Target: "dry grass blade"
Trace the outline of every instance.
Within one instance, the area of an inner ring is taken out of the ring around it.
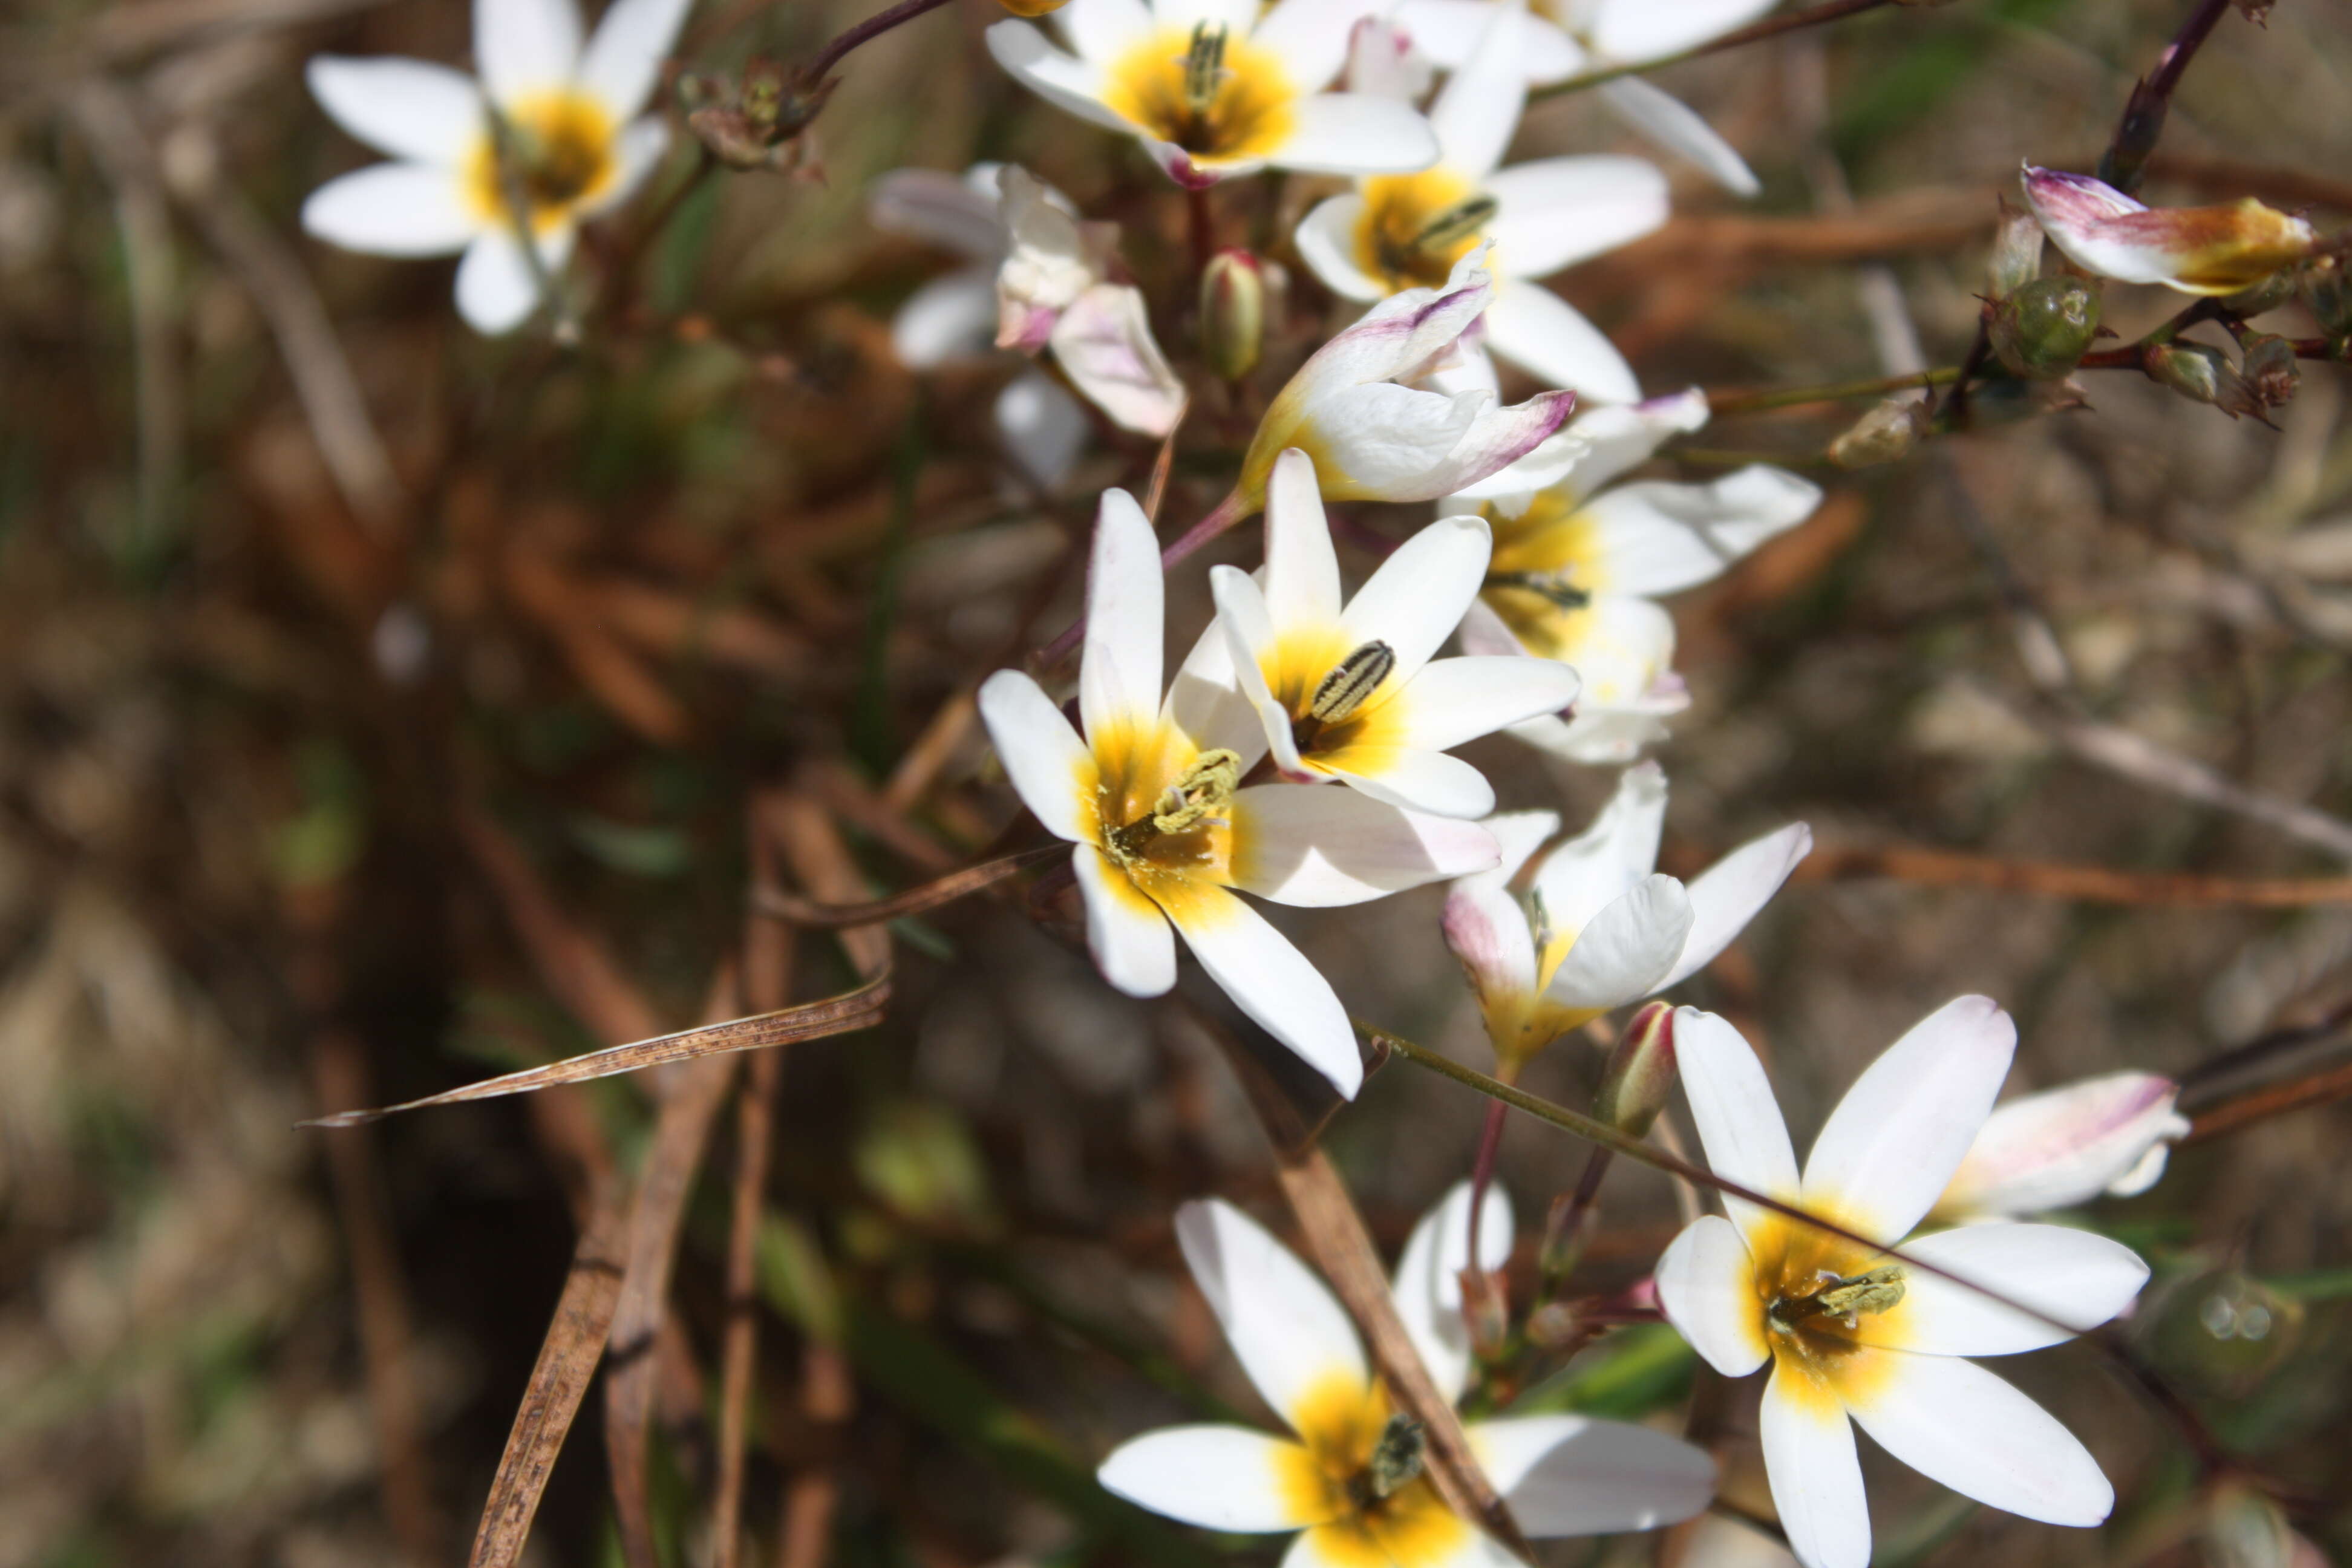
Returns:
[[[839,929],[872,925],[936,908],[1009,879],[1022,869],[1066,850],[1057,843],[956,871],[889,898],[856,903],[828,903],[807,899],[782,889],[757,889],[752,903],[757,911],[817,929]]]
[[[2246,879],[2181,873],[2135,872],[2101,867],[2020,860],[1900,845],[1881,847],[1819,846],[1797,868],[1790,880],[1801,882],[1885,878],[1923,885],[1984,888],[2086,901],[2128,905],[2171,904],[2291,908],[2352,901],[2352,878]]]

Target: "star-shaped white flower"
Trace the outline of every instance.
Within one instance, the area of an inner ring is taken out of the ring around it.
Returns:
[[[1703,485],[1648,480],[1605,489],[1617,476],[1644,461],[1671,436],[1700,427],[1708,416],[1705,395],[1696,389],[1627,407],[1599,408],[1579,417],[1564,433],[1583,442],[1565,477],[1539,490],[1496,497],[1480,509],[1494,531],[1495,547],[1481,601],[1465,615],[1461,637],[1466,653],[1525,653],[1576,666],[1585,683],[1573,719],[1538,718],[1512,730],[1518,738],[1572,761],[1590,763],[1628,762],[1665,733],[1664,720],[1688,705],[1687,692],[1672,668],[1675,637],[1673,617],[1652,596],[1680,592],[1714,577],[1757,546],[1810,517],[1821,503],[1820,487],[1786,470],[1755,464]],[[1461,495],[1444,503],[1449,510],[1475,499]]]
[[[1475,596],[1486,568],[1487,530],[1475,517],[1443,518],[1402,544],[1343,605],[1339,566],[1310,458],[1294,447],[1276,462],[1266,506],[1266,563],[1257,578],[1228,565],[1211,572],[1224,658],[1210,648],[1187,663],[1187,673],[1236,687],[1263,725],[1263,741],[1283,777],[1297,782],[1341,781],[1392,805],[1457,817],[1481,817],[1493,809],[1494,790],[1475,767],[1444,753],[1451,748],[1536,714],[1558,712],[1575,698],[1578,678],[1567,665],[1512,657],[1432,659]]]
[[[1020,797],[1048,830],[1076,846],[1073,863],[1087,913],[1088,945],[1106,979],[1133,996],[1163,994],[1176,980],[1175,931],[1242,1010],[1352,1097],[1362,1075],[1351,1025],[1328,980],[1234,889],[1298,907],[1348,906],[1494,864],[1494,838],[1476,825],[1403,811],[1353,791],[1281,784],[1241,788],[1242,747],[1261,744],[1246,710],[1231,729],[1182,726],[1161,699],[1162,583],[1157,542],[1141,510],[1123,490],[1103,496],[1090,563],[1078,698],[1083,735],[1030,676],[1012,669],[994,673],[979,690],[979,710]]]
[[[1761,1063],[1734,1028],[1717,1016],[1685,1007],[1675,1020],[1680,1074],[1709,1163],[1717,1173],[1982,1287],[1980,1291],[1736,1199],[1684,1229],[1659,1262],[1656,1287],[1666,1317],[1716,1370],[1736,1378],[1772,1364],[1759,1423],[1762,1451],[1781,1524],[1807,1568],[1864,1568],[1871,1555],[1871,1525],[1852,1422],[1904,1464],[1980,1502],[2044,1522],[2089,1527],[2108,1516],[2114,1490],[2091,1455],[2058,1421],[2008,1383],[1962,1357],[2011,1354],[2060,1342],[2113,1318],[2134,1300],[2149,1271],[2128,1247],[2088,1232],[2048,1225],[1987,1223],[1911,1237],[1984,1125],[2015,1049],[2014,1024],[1991,1000],[1968,995],[1945,1005],[1895,1043],[1856,1081],[1822,1128],[1801,1175]],[[2062,1329],[1995,1296],[2069,1325]]]
[[[2174,1110],[2179,1085],[2158,1075],[2127,1071],[2102,1075],[2005,1102],[1993,1110],[1930,1215],[1945,1224],[2043,1213],[2081,1204],[2101,1195],[2129,1196],[2147,1191],[2163,1175],[2171,1142],[2189,1132],[2189,1122]]]
[[[1000,21],[986,35],[991,51],[1006,70],[1056,106],[1097,124],[1136,136],[1170,176],[1194,189],[1270,165],[1314,174],[1405,173],[1429,164],[1436,146],[1426,121],[1410,105],[1359,94],[1325,92],[1344,63],[1350,21],[1367,7],[1362,0],[1282,0],[1262,16],[1256,0],[1073,0],[1053,16],[1069,51],[1055,47],[1038,27],[1023,21]]]
[[[464,253],[455,286],[460,314],[480,332],[499,333],[518,326],[540,302],[540,289],[516,220],[518,203],[529,212],[531,245],[546,274],[562,268],[581,223],[623,202],[650,172],[667,145],[667,127],[658,116],[635,117],[651,94],[690,0],[614,0],[583,48],[573,0],[478,0],[474,16],[478,82],[446,67],[413,60],[315,57],[306,72],[320,105],[352,135],[395,159],[339,177],[312,193],[301,214],[308,232],[348,249],[402,258]],[[493,112],[507,126],[508,157],[501,161]]]
[[[1445,938],[1471,979],[1497,1060],[1511,1068],[1557,1038],[1614,1008],[1658,994],[1695,973],[1724,951],[1768,901],[1812,845],[1809,827],[1792,824],[1735,849],[1688,884],[1654,871],[1667,796],[1666,778],[1654,763],[1627,769],[1611,800],[1584,834],[1562,843],[1538,862],[1525,902],[1511,889],[1532,854],[1559,830],[1558,816],[1545,811],[1507,813],[1486,820],[1502,849],[1497,866],[1458,880],[1448,893],[1444,915]]]
[[[1530,26],[1517,1],[1486,6],[1491,17],[1481,43],[1432,104],[1430,118],[1440,145],[1440,161],[1422,173],[1360,179],[1354,192],[1330,198],[1310,211],[1295,234],[1300,255],[1326,285],[1345,298],[1371,302],[1408,288],[1436,284],[1484,238],[1493,241],[1494,295],[1477,342],[1547,384],[1573,390],[1586,402],[1626,403],[1641,396],[1633,371],[1607,337],[1561,298],[1535,281],[1646,234],[1664,223],[1669,212],[1667,180],[1655,167],[1636,158],[1605,156],[1556,157],[1498,169],[1524,107],[1527,63],[1522,36]]]
[[[1250,1380],[1290,1432],[1281,1436],[1228,1424],[1180,1426],[1145,1434],[1115,1449],[1097,1472],[1105,1488],[1152,1510],[1208,1528],[1240,1532],[1302,1532],[1283,1559],[1289,1568],[1506,1568],[1517,1560],[1446,1507],[1421,1469],[1422,1447],[1399,1422],[1342,1307],[1307,1268],[1238,1209],[1214,1200],[1184,1205],[1175,1222],[1187,1263]],[[1653,1529],[1704,1510],[1713,1491],[1714,1465],[1701,1450],[1643,1427],[1571,1415],[1475,1421],[1466,1430],[1476,1457],[1526,1535],[1535,1539]],[[1454,1277],[1469,1260],[1466,1183],[1421,1222],[1400,1264],[1395,1288],[1400,1312],[1442,1393],[1458,1397],[1470,1365]],[[1480,1224],[1482,1261],[1498,1268],[1511,1250],[1508,1206],[1491,1192]]]

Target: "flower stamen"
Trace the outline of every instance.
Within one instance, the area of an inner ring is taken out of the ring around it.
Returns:
[[[1349,1499],[1358,1510],[1368,1510],[1406,1487],[1422,1474],[1427,1447],[1423,1424],[1408,1415],[1395,1414],[1385,1423],[1363,1468],[1346,1481]]]
[[[1517,589],[1537,595],[1564,610],[1576,610],[1588,607],[1593,600],[1591,591],[1574,584],[1566,572],[1504,571],[1490,573],[1484,581],[1487,589]]]
[[[1822,1270],[1812,1289],[1777,1297],[1767,1308],[1767,1319],[1773,1327],[1784,1332],[1793,1332],[1809,1319],[1824,1317],[1841,1321],[1849,1331],[1856,1326],[1859,1314],[1885,1312],[1900,1303],[1906,1295],[1905,1270],[1900,1264],[1888,1264],[1848,1277]]]
[[[1208,826],[1229,826],[1229,813],[1239,782],[1241,759],[1235,752],[1222,748],[1202,752],[1177,780],[1164,790],[1149,813],[1110,832],[1104,848],[1122,865],[1141,858],[1156,839]]]
[[[1184,58],[1184,97],[1197,122],[1212,111],[1230,73],[1224,65],[1229,29],[1223,26],[1212,27],[1206,21],[1195,22]]]

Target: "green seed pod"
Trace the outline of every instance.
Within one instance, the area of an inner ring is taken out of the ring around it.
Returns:
[[[2096,287],[2080,278],[2059,276],[2028,281],[1995,306],[1988,327],[1990,343],[2002,364],[2015,375],[2034,380],[2056,380],[2071,373],[2094,342],[2099,323],[2100,300]]]
[[[1203,359],[1215,374],[1232,383],[1245,379],[1259,363],[1265,331],[1268,291],[1263,266],[1255,256],[1244,249],[1225,248],[1213,256],[1201,279],[1200,338]]]

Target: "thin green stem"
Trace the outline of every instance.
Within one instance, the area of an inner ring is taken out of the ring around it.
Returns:
[[[1801,387],[1710,393],[1707,396],[1712,416],[1761,411],[1811,403],[1878,396],[1907,389],[1939,386],[1956,381],[1960,374],[1958,367],[1943,367],[1912,374]]]

